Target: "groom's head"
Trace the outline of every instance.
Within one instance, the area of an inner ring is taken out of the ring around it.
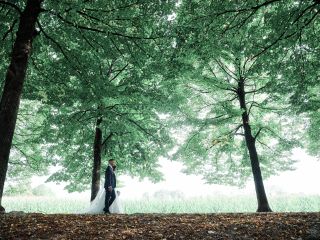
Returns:
[[[109,161],[109,165],[114,166],[116,166],[116,162],[115,159],[109,159],[108,163]]]

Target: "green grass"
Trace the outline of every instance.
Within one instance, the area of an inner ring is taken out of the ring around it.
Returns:
[[[126,213],[207,213],[230,212],[255,212],[256,208],[256,200],[254,196],[219,196],[214,197],[168,200],[164,199],[160,200],[155,199],[137,200],[125,200],[121,202]],[[88,199],[60,198],[38,197],[4,197],[3,204],[7,211],[42,212],[40,213],[75,213],[80,212],[88,206]],[[270,197],[269,200],[272,210],[278,212],[320,212],[320,196],[302,196],[293,195],[289,196]]]

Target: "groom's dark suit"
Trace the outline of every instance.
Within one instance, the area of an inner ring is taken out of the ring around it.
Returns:
[[[105,175],[105,182],[104,187],[106,191],[105,205],[104,212],[109,212],[109,208],[115,199],[116,197],[115,193],[116,183],[116,177],[114,172],[111,166],[110,165],[106,168]],[[109,190],[109,187],[112,187],[112,191]]]

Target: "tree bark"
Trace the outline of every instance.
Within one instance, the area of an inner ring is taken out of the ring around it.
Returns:
[[[103,118],[98,118],[96,125],[95,133],[94,148],[94,155],[93,162],[92,177],[91,196],[91,201],[93,201],[97,195],[99,191],[100,185],[100,179],[101,163],[102,143],[102,132],[100,126],[102,119]]]
[[[249,121],[249,114],[247,109],[245,97],[244,81],[243,77],[239,79],[237,93],[240,105],[240,107],[243,111],[242,116],[242,121],[243,125],[246,144],[249,153],[254,180],[257,199],[258,203],[258,207],[257,212],[270,212],[272,211],[269,205],[265,190],[262,176],[257,152],[255,143],[255,139],[252,135],[251,127]]]
[[[23,86],[25,79],[28,62],[29,57],[31,53],[33,39],[36,35],[35,25],[41,10],[41,4],[42,0],[28,0],[24,11],[21,13],[19,25],[15,41],[11,55],[10,65],[9,66],[6,74],[5,83],[0,103],[0,208],[2,209],[1,203],[8,165],[9,158],[16,122]]]

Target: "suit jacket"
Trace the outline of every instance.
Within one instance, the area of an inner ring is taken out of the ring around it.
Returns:
[[[111,186],[112,188],[116,188],[116,177],[114,172],[111,166],[110,165],[106,168],[105,175],[105,181],[104,188],[106,189]]]

